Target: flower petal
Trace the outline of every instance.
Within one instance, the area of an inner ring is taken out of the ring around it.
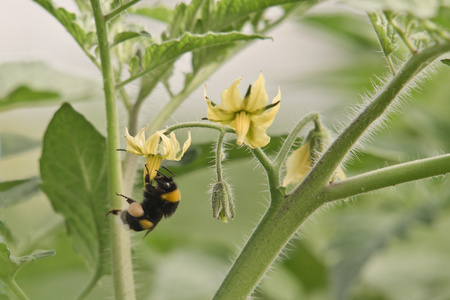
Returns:
[[[265,80],[263,75],[262,72],[261,72],[258,78],[253,84],[250,94],[247,99],[244,100],[245,104],[245,105],[244,109],[249,112],[252,113],[261,108],[267,105],[268,101],[268,97],[267,93],[265,89]]]
[[[254,122],[251,122],[247,135],[244,141],[244,143],[248,145],[249,147],[253,149],[266,146],[270,141],[270,137],[266,134],[266,129],[259,126],[255,126]]]
[[[190,146],[191,144],[191,135],[189,130],[188,133],[188,137],[184,144],[183,143],[183,148],[181,154],[178,154],[177,157],[181,158]]]
[[[174,147],[176,147],[177,146],[173,144],[173,139],[168,137],[164,134],[164,130],[160,131],[157,131],[161,139],[161,142],[158,148],[158,154],[162,156],[163,159],[169,160],[173,160],[174,154]],[[175,138],[174,133],[172,131],[171,135]],[[179,146],[178,141],[177,143],[176,138],[175,141],[178,145],[179,148]]]
[[[220,106],[214,105],[212,103],[209,99],[206,99],[208,105],[207,118],[208,120],[219,123],[222,125],[229,125],[229,121],[230,123],[235,117],[235,112],[231,112],[223,110]]]
[[[188,132],[188,137],[184,144],[183,143],[183,148],[181,149],[178,148],[178,150],[175,155],[175,157],[171,160],[179,161],[183,156],[187,149],[190,147],[191,143],[191,135],[189,130]]]
[[[128,129],[129,128],[125,128],[126,130],[126,136],[125,134],[127,144],[126,151],[136,155],[144,155],[144,149],[143,149],[145,141],[145,130],[149,127],[147,126],[142,129],[139,132],[135,137],[133,137],[129,134]]]
[[[301,147],[294,151],[290,154],[286,161],[286,175],[283,181],[283,186],[286,186],[291,183],[296,185],[300,183],[304,179],[308,173],[311,167],[310,142],[309,140],[301,146]]]
[[[278,93],[276,97],[273,100],[272,104],[279,103],[263,113],[259,115],[253,115],[252,117],[252,121],[259,126],[260,126],[267,129],[273,122],[274,119],[280,107],[280,103],[281,95],[280,89],[278,89]]]
[[[236,112],[240,110],[242,110],[242,97],[237,87],[239,85],[242,78],[237,78],[231,86],[229,86],[226,90],[222,92],[221,97],[221,108],[226,111],[231,112]]]
[[[149,137],[145,143],[144,148],[144,154],[147,155],[157,155],[158,153],[158,147],[160,142],[160,138],[159,131],[156,131],[150,138]]]

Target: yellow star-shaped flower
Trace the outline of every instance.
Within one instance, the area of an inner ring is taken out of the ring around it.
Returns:
[[[161,162],[164,158],[166,160],[179,161],[191,144],[191,140],[190,131],[188,134],[188,138],[182,148],[176,138],[174,132],[169,133],[169,137],[164,134],[165,130],[158,131],[151,136],[146,141],[145,136],[145,130],[149,127],[146,126],[134,137],[130,135],[126,127],[126,138],[127,144],[126,151],[127,151],[133,154],[146,157],[146,162],[147,168],[150,172],[150,179],[153,179],[156,175],[156,171],[160,168]]]
[[[261,72],[258,78],[249,88],[243,99],[238,89],[241,78],[236,79],[234,83],[223,92],[221,96],[221,105],[219,106],[210,100],[206,94],[206,85],[205,88],[205,98],[208,105],[207,119],[225,126],[229,126],[235,130],[237,137],[237,145],[245,144],[252,148],[263,147],[269,143],[270,138],[266,133],[267,128],[271,125],[278,110],[281,97],[281,93],[279,89],[277,95],[273,100],[271,104],[268,104],[268,96],[265,89],[265,79]]]

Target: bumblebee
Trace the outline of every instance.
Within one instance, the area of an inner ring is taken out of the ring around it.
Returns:
[[[145,178],[145,187],[143,193],[143,201],[140,203],[124,195],[116,193],[117,195],[125,198],[129,205],[127,210],[113,209],[105,214],[105,221],[109,214],[119,215],[123,223],[129,226],[130,230],[139,231],[147,230],[147,231],[143,238],[153,230],[163,217],[167,218],[174,214],[179,204],[181,196],[177,186],[173,180],[174,175],[171,171],[164,167],[163,168],[173,175],[169,177],[157,170],[157,176],[155,176],[156,186],[152,184],[147,166],[145,165],[147,172]]]

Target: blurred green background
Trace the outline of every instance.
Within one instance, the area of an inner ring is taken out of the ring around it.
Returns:
[[[323,299],[367,299],[371,300],[408,299],[450,300],[450,187],[447,176],[414,183],[406,184],[328,206],[315,213],[301,229],[255,292],[255,298],[268,300]],[[274,41],[258,41],[234,58],[208,80],[208,96],[218,101],[221,92],[239,76],[244,75],[242,87],[254,81],[260,71],[265,73],[269,97],[274,97],[278,86],[282,89],[283,102],[278,117],[269,131],[274,136],[286,134],[301,116],[313,110],[321,113],[327,126],[331,129],[348,120],[349,106],[360,103],[365,90],[372,90],[372,74],[383,75],[387,70],[375,36],[365,15],[337,7],[318,7],[303,18],[295,18],[270,33]],[[212,218],[208,192],[214,173],[211,168],[190,169],[190,162],[185,161],[173,166],[182,195],[182,201],[177,212],[171,219],[164,221],[144,241],[139,233],[132,233],[138,299],[174,300],[183,299],[195,300],[210,299],[267,206],[268,197],[264,174],[249,153],[231,146],[232,153],[238,153],[240,158],[226,162],[226,172],[235,195],[237,210],[237,217],[226,225]],[[11,254],[17,256],[31,253],[34,249],[55,249],[56,255],[27,265],[17,275],[17,282],[32,299],[72,299],[81,291],[90,279],[89,269],[71,248],[60,216],[54,213],[47,198],[39,191],[24,197],[27,188],[22,186],[15,194],[0,192],[0,219],[11,231],[1,230],[5,239],[9,237]],[[432,74],[388,120],[386,129],[378,131],[374,140],[365,142],[359,151],[349,159],[346,166],[348,176],[397,163],[450,152],[450,84],[450,68],[438,62],[438,71]],[[0,66],[0,98],[20,84],[42,89],[50,88],[68,101],[103,133],[105,126],[99,73],[77,66],[86,64],[79,52],[72,63],[67,56],[58,56],[50,63],[29,49],[16,55],[4,49],[5,53]],[[37,176],[40,153],[40,140],[51,117],[60,103],[32,108],[16,108],[0,111],[0,181],[7,181]],[[190,97],[175,114],[170,123],[201,119],[207,113],[200,89]],[[87,299],[109,299],[113,296],[110,278],[103,278],[100,284]],[[140,124],[147,124],[165,102],[151,98],[140,117]],[[216,137],[204,131],[192,131],[194,145],[214,141]],[[35,7],[30,10],[43,20],[52,18]],[[57,54],[70,45],[64,45],[49,45]],[[16,39],[28,38],[32,32],[18,31]],[[196,154],[203,158],[212,157],[211,153],[204,151]],[[274,150],[280,146],[275,138],[270,145]],[[182,64],[177,67],[180,72],[185,68]],[[163,92],[157,95],[167,101]]]

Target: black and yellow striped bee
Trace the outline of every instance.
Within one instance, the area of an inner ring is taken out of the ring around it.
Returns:
[[[154,179],[158,185],[153,185],[146,165],[145,167],[147,171],[145,178],[145,187],[143,193],[143,201],[140,203],[122,194],[116,194],[119,196],[124,197],[129,204],[127,210],[113,209],[105,214],[105,221],[109,214],[119,215],[123,223],[129,226],[130,230],[139,231],[148,230],[144,237],[153,230],[163,217],[168,218],[175,212],[179,204],[181,196],[177,186],[173,180],[174,174],[166,168],[162,167],[173,176],[167,176],[156,169],[157,175]]]

